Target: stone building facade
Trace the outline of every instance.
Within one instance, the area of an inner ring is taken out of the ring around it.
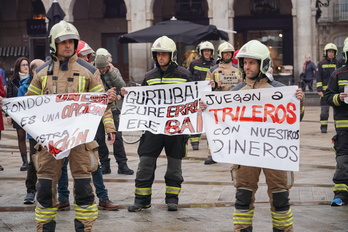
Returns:
[[[178,19],[203,24],[212,24],[229,33],[229,41],[237,50],[250,39],[257,39],[266,44],[271,50],[275,75],[281,80],[287,78],[287,84],[296,84],[306,53],[312,54],[312,60],[316,63],[322,59],[323,49],[326,43],[332,42],[338,45],[340,58],[344,40],[348,35],[347,29],[348,23],[348,0],[236,0],[71,0],[0,0],[0,62],[9,74],[14,62],[20,56],[25,55],[31,59],[38,58],[44,58],[47,54],[47,35],[40,30],[48,20],[44,17],[54,1],[59,3],[65,14],[64,20],[73,23],[79,31],[82,40],[86,41],[94,50],[100,47],[107,48],[113,56],[113,64],[119,68],[126,81],[132,81],[141,82],[145,72],[153,67],[150,51],[151,43],[144,43],[120,44],[117,39],[121,35],[149,27],[161,21],[168,20],[174,16]],[[182,64],[184,57],[184,53],[195,48],[199,41],[193,44],[177,43],[179,55],[178,63]],[[32,24],[34,19],[41,19],[45,23]],[[222,41],[212,41],[216,48]]]

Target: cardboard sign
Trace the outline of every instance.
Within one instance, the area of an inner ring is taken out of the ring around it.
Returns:
[[[203,121],[213,159],[217,162],[220,162],[275,169],[297,171],[299,170],[300,150],[299,140],[300,138],[299,126],[300,122],[300,102],[295,96],[297,86],[288,86],[284,87],[246,90],[235,91],[213,92],[202,92],[202,99],[207,105],[207,109],[203,111]]]

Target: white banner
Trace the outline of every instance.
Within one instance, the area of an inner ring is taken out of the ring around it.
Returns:
[[[202,99],[207,105],[207,109],[203,112],[204,126],[213,159],[217,162],[220,162],[275,169],[295,171],[299,171],[300,148],[299,144],[300,102],[295,96],[297,86],[285,86],[287,87],[246,90],[223,92],[206,92],[202,93]]]
[[[202,115],[199,106],[200,93],[203,91],[208,91],[212,89],[208,81],[200,81],[198,82],[188,82],[176,84],[155,85],[136,87],[130,87],[124,88],[129,92],[124,97],[119,127],[119,131],[149,131],[155,134],[177,135],[178,134],[195,134],[204,133],[203,128]]]
[[[4,99],[2,109],[28,133],[57,159],[61,159],[68,156],[71,149],[79,145],[93,141],[95,137],[98,126],[106,109],[108,100],[106,93],[72,93],[70,94],[44,95],[28,96]]]

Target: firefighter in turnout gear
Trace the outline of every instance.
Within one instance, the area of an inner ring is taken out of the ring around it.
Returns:
[[[154,179],[157,159],[164,147],[167,158],[167,170],[164,177],[166,185],[165,201],[169,211],[178,211],[179,194],[181,190],[181,185],[183,181],[182,170],[182,158],[186,156],[188,135],[172,135],[156,134],[146,131],[141,137],[138,149],[139,161],[135,182],[135,199],[134,204],[128,207],[128,212],[136,212],[151,207],[151,202],[152,186]],[[154,85],[159,85],[192,81],[191,74],[187,69],[177,65],[176,61],[177,57],[177,52],[175,42],[166,36],[161,36],[153,44],[151,50],[153,59],[156,63],[156,67],[145,74],[145,78],[142,84],[143,86]],[[128,94],[124,87],[121,91],[122,95]]]
[[[247,232],[252,231],[252,226],[254,211],[254,204],[255,196],[258,186],[259,176],[262,170],[265,176],[268,189],[268,193],[270,201],[273,230],[274,232],[287,231],[293,231],[293,214],[289,202],[289,190],[292,186],[293,182],[293,172],[263,168],[239,165],[233,165],[231,172],[233,181],[236,188],[236,197],[234,214],[233,219],[235,232]],[[242,73],[244,80],[232,89],[233,91],[242,90],[264,88],[275,88],[285,85],[273,80],[272,76],[267,73],[271,70],[271,61],[270,52],[266,46],[257,40],[251,40],[241,48],[237,56],[239,69]],[[296,92],[296,96],[301,102],[301,119],[304,113],[303,106],[304,94],[300,88]]]
[[[317,66],[316,77],[317,84],[316,85],[318,94],[320,97],[321,110],[320,117],[320,127],[321,133],[327,133],[328,122],[329,114],[329,109],[330,107],[323,98],[325,92],[327,88],[327,86],[330,76],[335,70],[337,65],[337,61],[336,57],[337,53],[337,49],[336,45],[332,43],[328,43],[324,48],[324,55],[323,55],[325,58],[319,62]]]
[[[214,56],[214,47],[212,43],[208,41],[203,41],[205,42],[200,43],[198,47],[198,52],[200,56],[201,57],[195,60],[194,60],[190,63],[189,70],[192,74],[193,81],[202,81],[206,80],[206,75],[210,68],[212,68],[215,64],[215,62],[213,58]],[[200,138],[201,134],[197,134],[195,135],[191,135],[190,138],[190,142],[193,149],[194,150],[199,150],[199,146]]]
[[[36,69],[36,72],[26,95],[39,95],[64,93],[105,92],[102,84],[100,80],[99,71],[87,62],[77,57],[75,52],[77,48],[79,39],[79,34],[76,28],[71,24],[64,21],[61,21],[52,27],[49,37],[50,43],[50,51],[52,59]],[[75,215],[74,223],[76,231],[92,231],[92,227],[98,216],[98,208],[95,201],[95,197],[91,181],[91,173],[97,169],[98,165],[97,142],[94,141],[89,143],[79,145],[70,150],[70,155],[68,156],[71,172],[74,179]],[[56,223],[56,215],[58,207],[57,192],[57,183],[60,177],[64,159],[57,160],[44,149],[40,146],[37,146],[37,151],[33,158],[37,172],[38,181],[37,184],[37,204],[35,212],[37,231],[55,231]],[[103,116],[103,120],[107,131],[114,141],[115,126],[112,117],[111,110],[107,110]],[[108,92],[108,99],[112,101],[116,100],[116,94],[113,89]]]
[[[211,82],[215,84],[212,86],[215,91],[227,91],[232,90],[230,89],[241,81],[241,73],[237,68],[233,67],[232,62],[235,49],[229,42],[224,42],[219,45],[218,50],[218,55],[217,64],[210,69],[207,73],[207,79],[213,81]],[[210,154],[204,162],[205,165],[215,164],[215,162]]]
[[[334,118],[336,131],[336,135],[333,137],[334,147],[336,154],[336,169],[333,177],[334,187],[334,198],[331,203],[332,206],[339,206],[344,205],[348,203],[348,131],[348,127],[347,123],[348,119],[348,101],[346,100],[348,96],[347,90],[345,90],[348,83],[348,66],[346,65],[345,66],[340,68],[333,72],[329,80],[328,87],[324,95],[324,99],[325,99],[328,105],[333,106],[334,112]],[[343,56],[347,65],[348,61],[348,43],[346,43],[343,49]]]

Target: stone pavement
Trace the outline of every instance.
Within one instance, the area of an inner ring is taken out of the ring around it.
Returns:
[[[104,176],[105,185],[108,189],[110,199],[121,206],[120,211],[99,211],[99,216],[93,231],[187,231],[232,231],[232,216],[235,191],[231,182],[230,171],[231,164],[224,164],[204,165],[203,162],[208,155],[207,144],[203,137],[200,146],[200,151],[194,151],[189,146],[189,153],[183,162],[183,171],[185,182],[183,183],[178,212],[168,212],[164,203],[165,184],[163,178],[166,167],[166,160],[164,156],[159,156],[155,182],[153,186],[152,208],[136,213],[129,213],[126,207],[134,201],[134,176],[117,175],[117,164],[112,156],[112,173]],[[329,128],[327,134],[321,134],[319,128],[319,106],[307,106],[304,119],[301,123],[301,144],[300,171],[295,173],[295,183],[290,192],[291,203],[295,219],[295,231],[320,231],[324,232],[339,231],[348,231],[348,206],[332,207],[329,204],[333,196],[332,189],[332,177],[335,167],[335,156],[332,149],[331,138],[335,134],[332,117],[332,111],[330,111]],[[6,125],[6,130],[2,132],[2,138],[0,142],[0,164],[6,169],[0,173],[0,231],[35,231],[34,210],[34,205],[23,205],[23,200],[26,193],[25,182],[26,172],[19,171],[21,160],[17,147],[15,130]],[[254,232],[272,231],[266,184],[262,174],[256,196],[256,207],[254,219]],[[74,211],[58,212],[57,221],[57,231],[74,231],[73,225]],[[136,170],[138,161],[136,151],[138,144],[126,145],[130,168]],[[70,189],[72,192],[72,180],[70,180]],[[72,195],[69,201],[73,203]]]

